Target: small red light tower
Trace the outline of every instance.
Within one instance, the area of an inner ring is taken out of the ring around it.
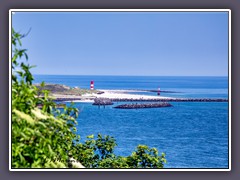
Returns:
[[[90,89],[93,90],[94,88],[94,81],[91,81],[90,85]]]

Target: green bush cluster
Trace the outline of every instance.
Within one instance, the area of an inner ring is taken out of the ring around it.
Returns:
[[[135,151],[131,155],[126,157],[118,156],[114,155],[114,149],[116,145],[116,142],[114,138],[109,136],[103,136],[99,133],[97,137],[98,138],[94,139],[94,135],[88,136],[84,144],[77,144],[74,150],[75,158],[79,160],[83,164],[87,167],[94,168],[162,168],[166,162],[165,156],[164,152],[160,157],[156,148],[151,149],[145,145],[138,145]]]
[[[98,134],[96,138],[92,135],[88,136],[86,142],[80,142],[80,136],[76,134],[76,129],[78,113],[78,109],[72,106],[66,107],[62,110],[59,110],[56,105],[48,95],[49,91],[43,89],[39,89],[35,86],[31,84],[34,78],[30,70],[35,66],[30,66],[28,63],[27,49],[22,49],[21,39],[26,36],[16,32],[12,28],[12,111],[11,138],[12,142],[11,161],[12,168],[67,168],[82,167],[81,165],[87,168],[162,168],[166,162],[165,154],[158,155],[157,148],[149,148],[144,145],[139,145],[131,155],[126,157],[118,156],[114,154],[114,149],[116,145],[116,140],[112,137]],[[44,82],[40,85],[44,88]],[[76,163],[71,162],[72,158]],[[38,108],[40,104],[42,108]],[[45,96],[38,96],[42,94]]]

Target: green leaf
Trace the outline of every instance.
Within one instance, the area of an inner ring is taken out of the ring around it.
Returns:
[[[94,138],[94,136],[93,134],[88,136],[86,137],[90,139]]]

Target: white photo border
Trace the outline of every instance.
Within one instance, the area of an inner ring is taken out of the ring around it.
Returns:
[[[9,171],[231,171],[231,9],[10,9],[9,12]],[[149,169],[126,169],[128,168],[122,169],[99,169],[89,168],[75,169],[61,168],[57,169],[53,168],[11,168],[11,156],[12,148],[11,135],[12,127],[11,129],[12,115],[12,93],[11,95],[12,89],[12,68],[11,63],[12,51],[11,36],[12,30],[11,32],[12,26],[12,15],[16,12],[228,12],[228,129],[228,168],[177,168]]]

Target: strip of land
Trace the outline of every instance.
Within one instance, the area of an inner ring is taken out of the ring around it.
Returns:
[[[104,98],[109,99],[116,102],[117,101],[121,102],[126,101],[146,101],[165,102],[167,101],[172,102],[228,102],[228,99],[224,99],[198,98],[176,98],[172,97],[156,96],[145,95],[133,94],[128,94],[125,92],[117,92],[114,90],[104,90],[102,94],[93,94],[95,93],[89,94],[85,94],[81,96],[69,95],[65,95],[53,94],[53,97],[54,95],[56,101],[64,101],[83,102],[94,102],[94,99],[97,98]]]
[[[145,90],[94,90],[75,88],[71,88],[64,85],[48,84],[43,88],[41,89],[45,89],[50,91],[50,96],[56,101],[63,101],[84,102],[94,102],[94,99],[99,98],[106,98],[111,100],[112,101],[156,101],[162,102],[169,101],[174,102],[172,101],[179,102],[228,102],[228,99],[223,99],[217,98],[219,99],[203,98],[179,98],[160,96],[145,95],[139,94],[134,94],[134,92],[141,92]],[[35,85],[39,88],[41,88],[39,85]]]

